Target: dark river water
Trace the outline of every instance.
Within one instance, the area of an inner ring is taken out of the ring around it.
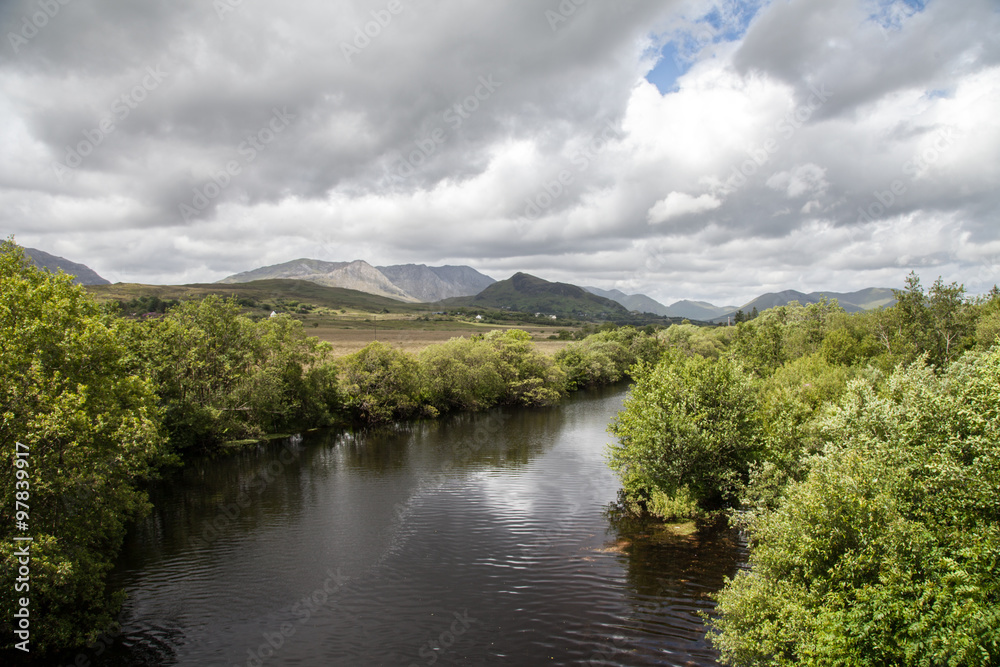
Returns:
[[[736,535],[726,529],[679,537],[653,529],[614,527],[605,509],[616,497],[618,482],[604,461],[608,424],[622,405],[624,388],[577,394],[554,409],[507,409],[411,424],[380,432],[321,432],[258,446],[235,455],[197,462],[153,489],[154,513],[130,533],[112,581],[128,591],[120,635],[103,655],[85,652],[92,665],[213,665],[261,667],[268,665],[715,665],[698,611],[712,609],[710,596],[746,557]]]

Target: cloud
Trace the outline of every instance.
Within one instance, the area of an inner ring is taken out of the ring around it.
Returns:
[[[809,164],[799,165],[790,170],[778,172],[769,177],[766,182],[767,187],[780,191],[784,191],[787,197],[791,199],[800,197],[804,195],[819,195],[824,193],[829,185],[825,178],[826,169],[810,163]]]
[[[721,206],[722,201],[706,193],[697,197],[680,192],[671,192],[667,197],[655,203],[646,216],[650,224],[660,224],[676,217],[713,210]]]
[[[225,4],[175,0],[169,3],[69,2],[36,27],[37,0],[12,0],[0,6],[0,168],[0,229],[24,243],[89,265],[113,280],[172,283],[215,280],[236,272],[305,255],[331,260],[363,258],[375,263],[468,263],[499,278],[520,270],[571,282],[646,291],[658,299],[695,298],[729,303],[770,288],[838,289],[900,284],[910,268],[979,288],[997,281],[981,251],[1000,243],[1000,41],[1000,14],[991,0],[928,3],[834,0],[824,3],[747,0],[625,0],[613,3],[521,0],[475,5],[454,0],[404,0],[390,13],[384,0],[303,0],[292,9],[277,0]],[[674,59],[664,94],[646,79],[660,57]],[[887,239],[918,234],[904,250]]]

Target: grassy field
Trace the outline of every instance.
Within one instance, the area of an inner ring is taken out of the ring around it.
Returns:
[[[456,337],[467,337],[474,334],[502,328],[522,328],[481,325],[469,325],[462,327],[428,329],[417,326],[406,328],[384,328],[380,325],[376,333],[374,326],[368,328],[352,327],[346,328],[328,327],[306,328],[309,334],[331,343],[335,356],[342,356],[357,351],[375,339],[409,352],[417,352],[430,345],[443,342]],[[542,352],[552,354],[566,346],[571,341],[561,340],[549,340],[550,331],[541,331],[525,329],[532,333],[535,344]]]
[[[410,352],[416,352],[431,344],[443,342],[452,338],[485,333],[491,330],[517,328],[528,331],[541,351],[551,354],[566,346],[569,341],[549,339],[560,330],[575,331],[574,327],[541,319],[538,325],[513,323],[489,324],[476,321],[469,317],[448,316],[432,312],[432,305],[407,303],[345,289],[327,287],[304,281],[282,280],[265,280],[242,284],[201,284],[174,286],[131,284],[120,284],[86,287],[100,301],[127,301],[143,297],[157,297],[163,300],[182,300],[199,299],[211,294],[227,297],[234,296],[247,301],[243,311],[254,317],[266,317],[273,311],[291,316],[302,321],[307,333],[331,344],[337,357],[357,351],[375,339]]]
[[[320,312],[296,315],[303,322],[307,333],[333,345],[335,355],[340,356],[356,351],[376,339],[409,352],[416,352],[431,344],[444,342],[452,338],[482,334],[492,330],[517,328],[530,332],[538,348],[549,354],[563,348],[570,341],[549,339],[560,329],[553,326],[533,326],[477,323],[450,318],[425,319],[415,315],[399,314],[371,314],[352,312]]]

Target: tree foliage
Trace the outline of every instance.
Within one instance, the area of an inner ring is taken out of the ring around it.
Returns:
[[[110,625],[123,597],[106,589],[105,580],[124,537],[126,522],[148,511],[147,496],[137,486],[168,461],[154,384],[130,370],[125,350],[127,343],[113,320],[65,274],[54,275],[31,266],[19,248],[7,240],[0,248],[0,442],[5,468],[0,496],[3,622],[5,647],[15,642],[11,624],[16,599],[30,598],[31,651],[86,644]],[[15,592],[15,501],[26,497],[28,530],[16,534],[31,536],[29,590]],[[28,457],[17,457],[17,442],[25,444]],[[28,470],[26,480],[17,479],[17,470]],[[18,467],[17,460],[28,461],[25,468]]]
[[[341,377],[341,389],[346,407],[366,422],[375,423],[410,417],[418,413],[421,408],[424,390],[420,366],[412,356],[376,340],[359,351],[340,359]]]
[[[801,483],[793,483],[778,510],[760,517],[753,527],[752,571],[739,574],[720,595],[715,641],[727,662],[740,665],[857,664],[944,665],[995,665],[1000,659],[1000,584],[995,573],[1000,550],[1000,446],[1000,348],[987,354],[965,356],[940,378],[920,362],[895,372],[883,386],[864,379],[855,381],[822,428],[828,449]]]
[[[254,437],[286,428],[329,425],[338,406],[335,365],[327,358],[328,345],[305,335],[301,322],[284,315],[256,321],[242,315],[236,301],[209,295],[200,301],[187,301],[171,309],[164,318],[145,322],[122,321],[121,326],[128,329],[134,363],[154,380],[164,407],[164,424],[175,447],[207,447],[228,440]]]
[[[598,332],[577,343],[572,343],[555,354],[556,363],[566,372],[567,388],[572,391],[580,388],[612,384],[621,381],[637,362],[648,364],[653,363],[663,350],[663,344],[655,337],[631,327],[624,327],[611,330]]]
[[[739,487],[746,482],[750,468],[760,455],[762,443],[757,413],[758,406],[753,377],[739,365],[725,358],[714,360],[668,351],[655,366],[643,368],[621,411],[609,429],[619,440],[609,449],[609,463],[622,480],[624,500],[630,507],[643,509],[656,492],[672,497],[682,491],[703,507],[711,507],[734,497]]]
[[[634,388],[612,429],[619,441],[611,448],[610,461],[621,477],[626,508],[674,520],[686,517],[693,500],[701,511],[719,502],[735,510],[730,516],[752,536],[751,567],[729,582],[719,595],[712,637],[725,663],[736,665],[1000,665],[1000,585],[995,575],[1000,550],[1000,346],[1000,292],[969,300],[963,286],[938,279],[926,292],[912,273],[893,307],[849,315],[834,302],[776,307],[721,330],[698,332],[692,327],[676,327],[660,334],[671,348],[659,365],[641,369]]]

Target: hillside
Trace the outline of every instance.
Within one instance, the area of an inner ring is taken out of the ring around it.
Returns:
[[[375,267],[362,260],[347,262],[332,262],[303,258],[280,264],[267,266],[229,276],[217,282],[225,284],[243,283],[255,280],[272,279],[293,279],[304,280],[327,286],[355,290],[402,301],[430,303],[453,297],[474,295],[496,281],[468,266],[442,266],[438,267],[412,264]]]
[[[59,270],[74,276],[73,283],[84,285],[105,285],[110,284],[108,280],[104,279],[91,269],[85,265],[73,262],[62,257],[52,255],[46,252],[32,248],[24,247],[25,254],[37,265],[55,274]]]
[[[447,266],[433,267],[421,264],[407,264],[375,267],[393,284],[407,294],[421,302],[434,302],[453,297],[470,296],[477,294],[497,281],[467,266]]]
[[[225,284],[242,283],[256,280],[271,279],[299,279],[327,286],[355,290],[375,295],[397,299],[403,301],[417,301],[417,299],[395,285],[380,271],[363,260],[357,260],[350,262],[328,262],[312,259],[302,258],[280,264],[263,267],[231,276],[218,281]]]
[[[317,307],[354,310],[367,312],[422,313],[428,310],[427,305],[404,302],[394,299],[349,289],[325,286],[310,281],[285,279],[268,279],[243,283],[225,284],[214,283],[173,286],[160,285],[124,284],[88,286],[88,290],[100,300],[130,300],[145,296],[167,300],[172,299],[183,300],[200,298],[212,294],[227,297],[233,296],[249,300],[269,309],[282,310],[282,304],[305,303]]]
[[[618,303],[631,311],[636,311],[642,313],[650,313],[662,316],[666,316],[671,314],[666,306],[646,295],[642,294],[635,294],[629,295],[617,289],[611,290],[604,290],[599,288],[587,286],[582,288],[593,294],[609,299]]]
[[[737,310],[735,306],[716,306],[710,303],[701,301],[680,300],[667,307],[668,315],[674,317],[679,317],[694,320],[708,321],[715,318]]]
[[[629,312],[625,307],[611,300],[591,293],[578,286],[562,283],[551,282],[525,273],[518,273],[508,279],[494,283],[475,296],[450,299],[440,302],[439,306],[450,307],[466,306],[510,310],[568,318],[591,318],[604,319],[627,316]]]
[[[710,319],[715,322],[725,322],[728,318],[736,316],[737,310],[742,310],[744,314],[749,314],[755,309],[760,312],[773,307],[787,305],[793,301],[806,305],[819,302],[823,298],[836,299],[847,312],[854,313],[893,305],[896,301],[892,290],[888,288],[868,288],[854,292],[845,293],[831,292],[815,292],[807,294],[794,290],[785,290],[780,292],[761,295],[740,307]]]

